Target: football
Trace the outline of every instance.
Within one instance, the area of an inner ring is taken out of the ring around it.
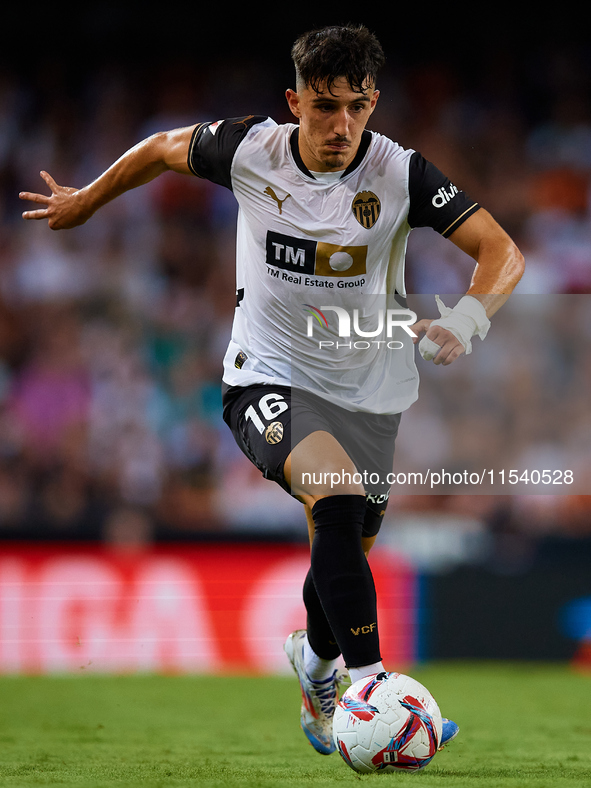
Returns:
[[[344,760],[353,770],[360,773],[387,772],[402,770],[412,771],[424,768],[437,753],[442,733],[442,717],[436,701],[427,689],[411,677],[396,672],[382,672],[356,682],[343,694],[336,708],[333,723],[333,735],[336,747]]]

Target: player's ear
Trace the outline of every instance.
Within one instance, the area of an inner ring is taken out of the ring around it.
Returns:
[[[380,91],[376,89],[375,89],[372,96],[370,106],[370,115],[374,110],[380,95]]]
[[[288,105],[293,115],[298,118],[301,118],[300,103],[300,99],[298,93],[292,89],[288,89],[285,93]]]

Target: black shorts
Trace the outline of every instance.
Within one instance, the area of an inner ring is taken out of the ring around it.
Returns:
[[[366,491],[367,511],[363,532],[364,536],[374,536],[378,533],[387,505],[390,489],[389,476],[392,472],[395,441],[400,421],[400,414],[384,415],[348,411],[307,392],[293,391],[290,387],[259,384],[243,387],[232,387],[222,383],[223,418],[230,428],[240,449],[266,478],[274,481],[292,495],[292,491],[284,476],[284,463],[294,447],[309,434],[319,430],[328,432],[336,438],[359,471],[359,480]]]

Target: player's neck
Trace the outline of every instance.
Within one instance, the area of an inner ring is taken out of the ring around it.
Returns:
[[[329,167],[308,152],[305,143],[302,143],[301,136],[299,128],[296,128],[292,134],[290,141],[292,152],[297,166],[306,174],[313,176],[314,173],[340,173],[339,178],[356,168],[363,159],[369,147],[371,140],[371,132],[364,130],[360,143],[357,147],[352,155],[347,157],[347,161],[342,166],[336,167]]]
[[[342,173],[347,169],[355,158],[357,150],[352,151],[346,156],[339,156],[337,161],[333,163],[325,161],[315,156],[307,150],[305,143],[303,143],[300,135],[298,146],[301,159],[308,171],[316,173]]]

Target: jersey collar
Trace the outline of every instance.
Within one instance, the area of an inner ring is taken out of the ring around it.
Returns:
[[[363,130],[362,137],[356,155],[348,167],[342,172],[341,179],[355,170],[359,165],[365,156],[370,145],[372,136],[371,131]],[[296,127],[290,137],[290,144],[293,157],[299,169],[310,178],[315,179],[313,174],[307,168],[300,155],[298,142],[299,136],[299,128]]]

